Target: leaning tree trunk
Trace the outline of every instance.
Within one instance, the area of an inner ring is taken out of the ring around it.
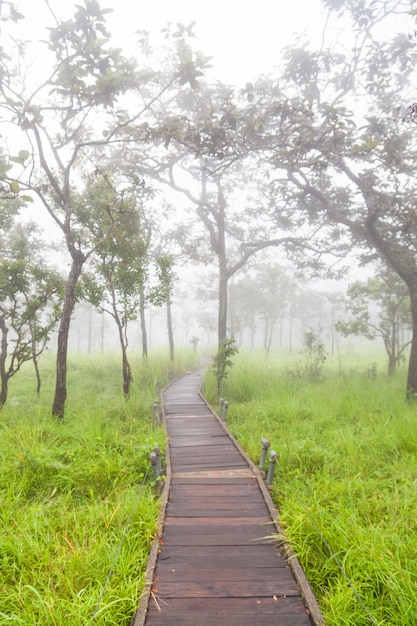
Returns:
[[[219,347],[227,337],[227,278],[224,274],[220,267],[219,288],[219,298],[218,321],[218,341]]]
[[[122,366],[123,388],[124,395],[127,399],[130,393],[130,387],[132,380],[132,376],[131,367],[127,355],[128,342],[126,326],[121,319],[117,310],[115,295],[114,291],[112,289],[112,316],[116,323],[118,331],[120,345],[122,353]]]
[[[76,286],[82,270],[83,265],[86,259],[84,255],[79,251],[72,252],[72,263],[69,275],[66,283],[64,300],[58,334],[57,345],[56,372],[56,379],[55,394],[52,409],[52,415],[62,419],[65,411],[65,403],[67,395],[67,365],[68,343],[71,318],[74,308],[76,300]]]
[[[122,357],[123,379],[123,392],[125,397],[128,398],[130,391],[130,387],[132,379],[131,367],[127,357],[127,348],[123,343],[122,348]]]
[[[143,359],[146,359],[148,355],[147,332],[146,326],[145,307],[145,298],[143,286],[141,286],[140,291],[140,301],[139,306],[140,320],[140,324],[142,340],[142,355]]]
[[[6,362],[8,346],[7,335],[8,337],[8,329],[4,319],[1,316],[0,321],[1,340],[0,349],[0,385],[1,383],[0,392],[0,410],[2,409],[7,399],[8,385],[8,376],[6,370]]]
[[[172,319],[171,302],[169,296],[166,303],[167,317],[167,325],[169,342],[170,358],[172,364],[174,360],[174,340],[172,323]]]
[[[407,399],[417,399],[417,280],[415,285],[409,285],[410,293],[410,298],[412,318],[412,338],[408,370],[407,385]]]

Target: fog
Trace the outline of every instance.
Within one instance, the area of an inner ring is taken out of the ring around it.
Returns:
[[[169,23],[195,24],[193,45],[211,58],[210,65],[204,72],[204,80],[211,86],[218,81],[241,87],[258,77],[280,72],[284,47],[299,45],[321,50],[326,46],[341,52],[348,50],[355,42],[348,23],[328,14],[318,0],[301,0],[288,4],[262,0],[254,6],[246,4],[239,6],[218,1],[208,3],[159,1],[152,4],[132,4],[129,0],[108,1],[101,5],[112,10],[107,16],[109,29],[113,34],[112,44],[122,47],[126,54],[136,56],[140,54],[137,42],[141,31],[148,30],[155,48],[164,42],[165,35],[160,31]],[[302,270],[288,263],[288,255],[278,248],[273,252],[260,250],[256,255],[256,264],[283,266],[294,286],[277,319],[268,319],[264,310],[254,310],[246,321],[248,305],[240,298],[237,289],[250,288],[257,281],[254,271],[255,255],[246,271],[229,272],[227,333],[236,337],[241,346],[293,350],[300,346],[305,332],[309,329],[322,333],[332,352],[340,338],[335,334],[334,323],[348,314],[341,300],[350,282],[372,276],[376,270],[374,264],[360,265],[358,257],[363,251],[353,243],[340,260],[333,259],[335,273],[343,267],[343,274],[332,280],[319,279],[320,272],[309,272],[308,262]],[[213,251],[205,247],[206,260],[191,261],[175,246],[169,249],[175,259],[176,280],[172,300],[176,344],[187,345],[196,337],[201,346],[215,345],[218,313],[217,295],[209,295],[209,287],[203,300],[198,293],[204,281],[216,286],[219,270]],[[21,0],[17,7],[27,17],[14,31],[35,45],[22,81],[35,89],[48,70],[43,41],[48,35],[47,25],[71,16],[76,5],[56,1]],[[190,196],[198,197],[202,192],[197,181],[185,156],[182,162],[178,157],[178,185],[187,187],[185,197],[168,188],[167,181],[147,182],[154,193],[152,209],[162,214],[169,205],[171,210],[158,226],[167,233],[174,223],[187,223],[195,229],[195,237],[208,238],[202,224],[198,226]],[[117,349],[118,341],[110,316],[95,312],[86,302],[80,302],[74,311],[70,337],[70,350],[89,352]],[[237,170],[227,187],[231,221],[247,245],[257,217],[253,190],[245,187],[244,175]],[[63,270],[68,269],[69,260],[62,233],[37,200],[25,217],[36,221],[48,240],[55,241],[59,248],[49,252],[48,257]],[[149,348],[167,345],[165,307],[149,306],[146,314]],[[410,15],[402,14],[377,25],[376,36],[381,39],[394,34],[411,32],[414,22]],[[354,103],[356,113],[366,118],[369,113],[368,102],[360,91],[349,94],[349,104]],[[15,143],[20,149],[21,134],[8,127],[1,137],[6,150],[13,154]],[[132,322],[128,331],[129,349],[141,350],[141,331],[137,322]],[[228,252],[232,266],[241,250],[229,232]],[[315,226],[300,224],[294,235],[308,238]],[[239,213],[244,205],[254,222],[239,225]],[[208,194],[216,194],[214,177],[207,184]],[[14,48],[14,40],[6,34],[3,46]],[[273,174],[273,167],[264,177],[266,189]]]

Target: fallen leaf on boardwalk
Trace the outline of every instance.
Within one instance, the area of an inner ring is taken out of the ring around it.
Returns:
[[[155,594],[159,592],[158,591],[157,589],[153,589],[152,588],[151,593]]]
[[[278,600],[277,596],[274,595],[273,598],[273,599],[276,603]]]
[[[174,569],[171,570],[174,574],[176,570]]]
[[[151,596],[153,599],[158,611],[161,612],[161,609],[159,604],[154,593],[151,590]]]
[[[257,600],[257,604],[261,604],[263,603],[259,600]]]

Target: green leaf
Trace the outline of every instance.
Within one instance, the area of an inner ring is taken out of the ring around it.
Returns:
[[[10,187],[10,191],[14,194],[18,194],[20,191],[20,187],[17,181],[11,181],[9,187]]]
[[[29,151],[25,150],[20,150],[18,156],[19,161],[22,163],[24,163],[30,156],[30,155]]]
[[[21,150],[17,156],[15,157],[10,157],[10,160],[15,163],[24,164],[30,156],[30,155],[29,151],[25,150]]]

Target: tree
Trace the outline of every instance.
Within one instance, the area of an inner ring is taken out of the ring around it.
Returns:
[[[417,51],[406,35],[397,35],[392,41],[380,40],[373,36],[372,10],[377,6],[386,14],[389,3],[371,2],[362,4],[348,3],[357,18],[352,30],[358,40],[350,47],[352,54],[331,50],[309,51],[306,45],[287,49],[284,75],[285,89],[275,81],[271,84],[262,80],[255,86],[256,102],[265,117],[264,144],[268,146],[264,153],[274,171],[271,187],[281,208],[278,219],[324,226],[321,231],[323,246],[330,242],[335,250],[355,246],[361,252],[363,262],[381,256],[407,285],[410,295],[413,331],[406,392],[410,398],[417,393],[417,226],[415,203],[417,192],[415,175],[416,137],[412,129],[393,118],[393,111],[415,89],[414,70],[417,59]],[[269,91],[274,91],[274,98],[267,103]]]
[[[397,366],[404,357],[406,349],[410,344],[409,340],[401,341],[401,330],[412,328],[409,301],[409,294],[406,284],[389,268],[381,266],[375,277],[369,278],[366,282],[356,281],[349,286],[348,293],[347,307],[353,317],[352,321],[339,321],[336,325],[337,330],[345,335],[351,334],[363,336],[373,341],[376,337],[381,337],[388,357],[388,376],[394,375]]]
[[[174,270],[174,264],[175,260],[172,254],[163,253],[156,257],[155,261],[156,273],[158,281],[158,285],[151,291],[150,298],[151,302],[156,306],[161,306],[165,304],[166,308],[166,315],[170,358],[171,364],[174,360],[174,340],[172,318],[172,308],[171,310],[173,289],[176,278]]]
[[[23,46],[19,46],[18,55],[3,74],[1,85],[1,105],[5,118],[22,130],[25,150],[20,152],[21,171],[15,178],[19,187],[36,195],[63,236],[70,260],[57,344],[56,385],[52,413],[62,419],[67,395],[66,379],[68,339],[71,316],[76,300],[76,288],[84,266],[92,252],[89,239],[85,239],[83,203],[83,194],[80,188],[81,173],[99,174],[111,147],[118,142],[126,141],[129,131],[135,126],[135,142],[143,144],[156,138],[151,132],[152,108],[160,96],[179,80],[184,84],[194,81],[198,72],[193,59],[181,59],[171,64],[171,73],[167,70],[165,82],[160,83],[160,72],[146,67],[139,69],[118,50],[111,46],[111,37],[106,27],[105,18],[108,11],[100,8],[97,0],[85,0],[83,4],[77,5],[73,18],[59,22],[53,15],[56,25],[49,29],[48,49],[54,58],[51,67],[45,61],[36,77],[30,74],[30,81],[24,78],[28,75],[21,69]],[[0,172],[4,181],[10,181],[4,172]]]
[[[122,355],[123,394],[129,397],[132,374],[127,352],[128,344],[128,325],[130,321],[137,319],[141,292],[148,263],[148,248],[146,240],[142,235],[142,222],[143,208],[140,204],[141,200],[139,191],[123,185],[123,178],[119,183],[122,189],[118,189],[116,177],[111,178],[111,174],[101,170],[101,176],[90,179],[85,207],[94,250],[90,258],[91,273],[85,276],[84,285],[84,295],[99,311],[108,313],[116,323]]]
[[[293,281],[280,266],[270,266],[259,267],[255,279],[258,286],[258,294],[257,302],[259,306],[259,315],[263,319],[264,327],[264,339],[263,343],[266,356],[268,356],[270,351],[274,332],[277,321],[284,315],[290,302],[290,298],[293,285]]]
[[[25,362],[33,360],[37,379],[37,390],[39,394],[41,383],[37,360],[47,346],[51,333],[57,324],[63,293],[63,281],[60,275],[46,266],[39,253],[38,242],[33,238],[34,227],[32,223],[26,226],[15,224],[1,238],[0,291],[0,411],[7,399],[9,383],[10,379],[18,373]]]
[[[282,266],[274,263],[256,263],[234,287],[235,301],[235,307],[237,315],[244,322],[251,332],[252,338],[251,343],[254,344],[257,323],[261,322],[263,326],[263,347],[268,357],[271,347],[277,322],[282,319],[287,312],[294,289],[294,280]]]
[[[180,93],[176,103],[175,124],[168,110],[164,112],[164,118],[172,130],[171,140],[166,145],[166,153],[151,156],[149,166],[149,173],[182,195],[192,216],[187,223],[187,239],[183,249],[196,260],[206,263],[215,257],[218,271],[218,345],[226,338],[228,330],[228,289],[231,279],[255,255],[269,247],[280,247],[287,253],[309,246],[310,232],[287,223],[285,232],[271,217],[270,211],[273,207],[265,191],[266,173],[254,157],[262,149],[263,141],[261,134],[262,124],[252,106],[249,93],[246,104],[241,92],[218,83],[213,86],[202,84],[198,91],[186,94]],[[261,213],[264,219],[258,219]]]
[[[220,395],[221,387],[228,375],[229,371],[233,364],[232,358],[238,351],[235,339],[232,338],[223,340],[218,348],[216,355],[213,358],[212,368],[213,368],[217,383],[217,391],[219,397]]]

